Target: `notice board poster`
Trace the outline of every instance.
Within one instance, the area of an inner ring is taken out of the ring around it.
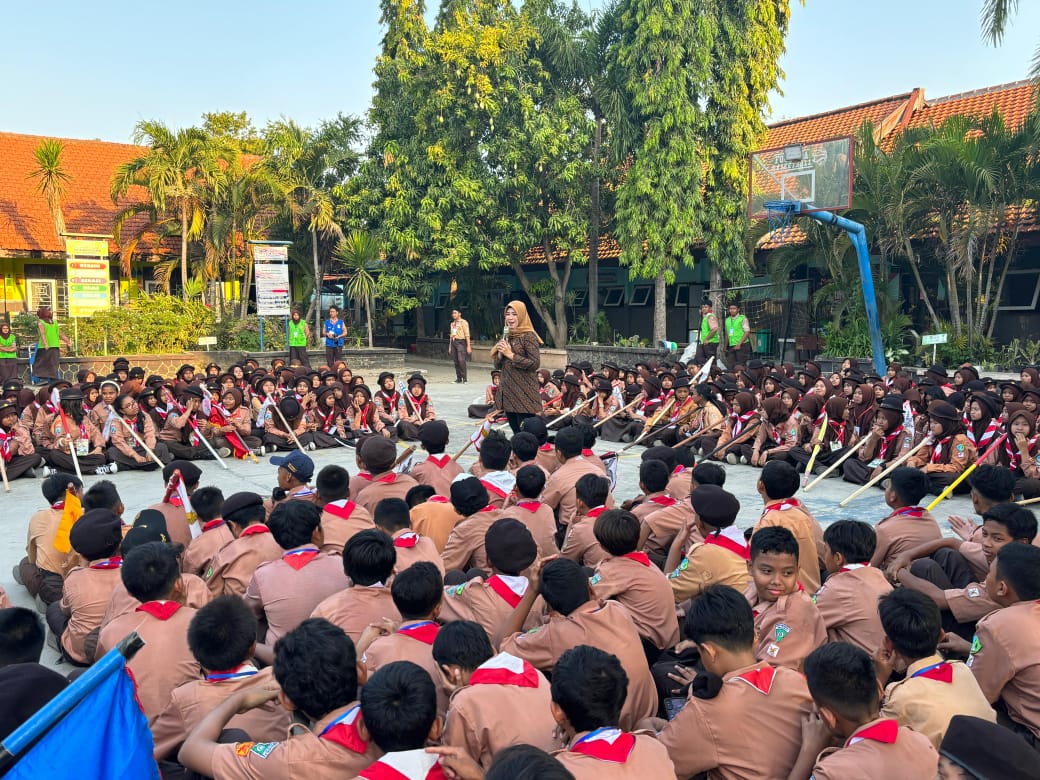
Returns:
[[[257,310],[258,316],[290,316],[290,294],[287,246],[255,245],[253,249],[254,255],[254,270]]]
[[[66,243],[69,316],[73,318],[90,316],[99,311],[108,309],[111,305],[110,288],[110,263],[108,255],[108,241],[104,239],[68,239]]]

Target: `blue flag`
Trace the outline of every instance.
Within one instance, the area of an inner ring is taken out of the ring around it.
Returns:
[[[31,743],[53,718],[56,712],[60,720],[17,760],[5,777],[10,780],[111,780],[117,777],[137,780],[158,780],[160,775],[153,757],[153,741],[146,719],[136,698],[135,685],[118,650],[113,650],[92,669],[48,704],[31,719],[4,740],[4,747],[17,755],[20,745]],[[71,705],[63,717],[59,714]]]

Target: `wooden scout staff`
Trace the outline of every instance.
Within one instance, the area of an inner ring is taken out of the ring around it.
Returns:
[[[725,424],[725,417],[723,419],[708,427],[695,433],[672,446],[673,449],[677,449],[716,429]]]
[[[82,481],[83,478],[77,454],[72,439],[68,419],[61,405],[59,395],[58,402],[54,405],[57,407],[61,421],[69,443],[69,448],[77,477]],[[57,388],[52,392],[57,393]],[[52,400],[54,400],[52,393]]]
[[[616,410],[602,420],[594,423],[593,428],[597,429],[610,420],[624,412],[630,409],[642,400],[643,396],[641,394],[628,404]]]
[[[153,461],[158,465],[161,470],[165,466],[151,448],[149,448],[142,438],[138,434],[136,430],[119,414],[115,414],[114,418],[123,424],[137,442],[146,452]]]
[[[825,411],[822,416],[822,421],[820,426],[818,435],[805,471],[802,480],[802,487],[805,488],[810,477],[822,445],[823,440],[825,436],[829,419]]]
[[[646,422],[644,428],[645,432],[632,442],[624,447],[621,451],[625,451],[638,444],[651,435],[655,433],[660,433],[660,431],[654,431],[653,428],[670,409],[674,404],[675,401],[674,396]]]
[[[867,443],[871,441],[874,436],[873,431],[870,431],[855,447],[851,447],[838,459],[814,480],[803,488],[803,492],[808,492],[818,483],[825,478],[849,458],[864,448]]]
[[[1004,433],[980,456],[949,485],[926,507],[929,512],[951,494],[957,486],[963,482],[974,470],[980,463],[987,459],[989,455],[995,451],[997,447],[1003,445],[1009,434]]]
[[[574,407],[567,412],[547,423],[547,429],[551,428],[557,423],[575,414],[585,408],[593,399],[589,398],[579,403],[576,403]]]
[[[842,501],[838,505],[843,507],[875,485],[883,479],[895,469],[900,466],[924,446],[932,444],[932,437],[930,434],[909,451],[892,462],[889,467],[884,470],[875,477],[859,488]]]
[[[723,452],[732,446],[738,443],[742,443],[750,438],[751,434],[755,433],[761,424],[761,422],[757,420],[749,425],[749,429],[728,442],[719,445],[713,450],[702,458],[702,461],[710,459],[717,453]]]

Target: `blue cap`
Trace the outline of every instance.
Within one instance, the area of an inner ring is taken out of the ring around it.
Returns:
[[[309,456],[298,450],[295,450],[284,456],[272,456],[270,460],[271,464],[284,468],[301,482],[307,483],[312,477],[314,472],[314,464],[312,460]]]

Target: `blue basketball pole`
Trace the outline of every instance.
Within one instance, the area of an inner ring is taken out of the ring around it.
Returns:
[[[877,376],[884,377],[887,370],[885,355],[881,336],[879,315],[877,307],[875,291],[870,264],[868,245],[864,225],[827,211],[817,211],[801,214],[826,224],[838,227],[845,231],[856,250],[866,311],[871,339],[874,369]]]

